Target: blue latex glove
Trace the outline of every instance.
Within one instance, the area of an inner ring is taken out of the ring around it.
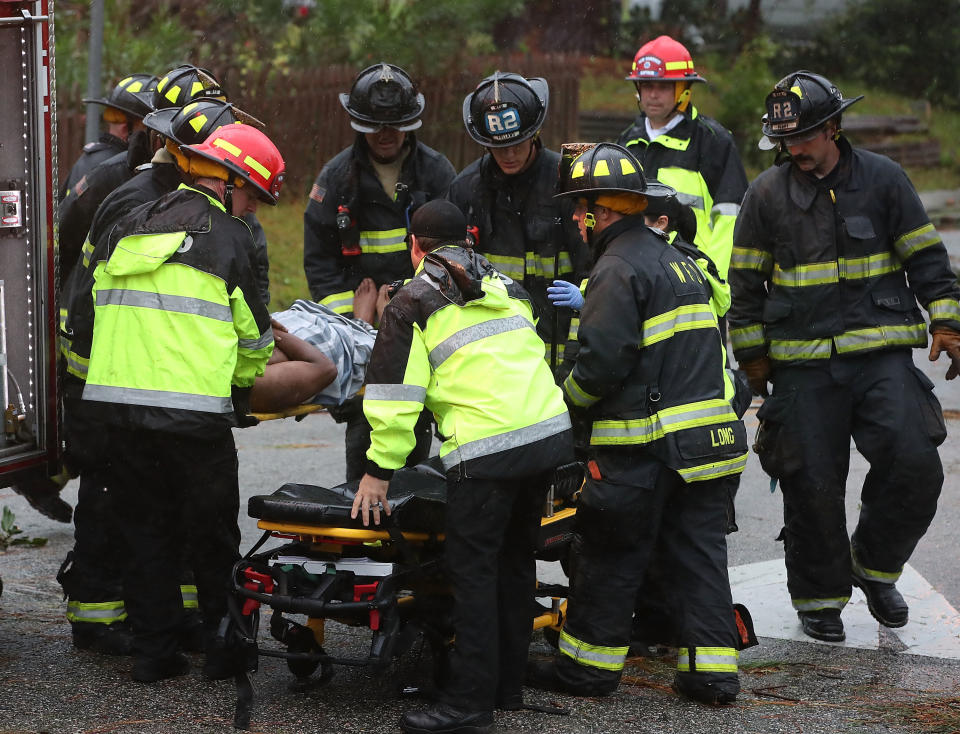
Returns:
[[[579,289],[575,284],[562,280],[554,280],[552,286],[547,287],[547,295],[552,304],[557,307],[566,307],[578,310],[582,308],[584,299]]]

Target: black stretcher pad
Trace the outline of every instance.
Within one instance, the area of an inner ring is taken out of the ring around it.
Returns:
[[[359,481],[353,481],[330,488],[304,484],[287,483],[270,495],[258,495],[250,497],[248,503],[248,516],[265,521],[290,524],[364,528],[361,518],[351,519],[350,514]],[[442,533],[446,499],[446,481],[442,474],[433,467],[422,465],[414,469],[398,469],[391,481],[387,498],[393,514],[386,520],[401,530]]]

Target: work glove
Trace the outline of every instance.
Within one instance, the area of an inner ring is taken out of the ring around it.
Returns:
[[[739,367],[746,375],[752,392],[755,395],[768,398],[769,394],[767,383],[771,374],[771,367],[769,358],[765,356],[758,358],[740,362]]]
[[[554,280],[552,285],[547,288],[548,297],[552,304],[557,307],[567,307],[576,310],[582,309],[584,299],[580,291],[579,287],[572,283],[562,280]]]
[[[929,357],[929,361],[937,361],[942,351],[946,351],[951,362],[946,375],[946,380],[951,380],[960,375],[960,333],[947,327],[936,327],[932,333],[932,342]]]

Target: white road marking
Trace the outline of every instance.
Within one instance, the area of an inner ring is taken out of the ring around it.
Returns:
[[[787,592],[786,575],[783,558],[730,568],[729,572],[734,601],[745,604],[749,610],[758,636],[864,649],[877,649],[881,647],[880,626],[870,615],[865,598],[859,589],[854,589],[852,597],[842,614],[846,636],[846,642],[832,643],[816,641],[803,633]],[[896,586],[910,606],[910,620],[904,628],[886,630],[899,639],[905,647],[899,652],[939,658],[960,659],[960,614],[914,569],[907,564]]]

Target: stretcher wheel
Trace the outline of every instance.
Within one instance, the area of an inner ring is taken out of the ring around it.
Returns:
[[[319,678],[312,684],[317,685],[324,685],[333,677],[334,671],[333,664],[328,662],[321,662],[316,660],[294,659],[287,659],[287,664],[288,668],[292,674],[301,680],[309,678],[319,667],[321,671]],[[289,652],[301,652],[303,651],[291,648],[287,648]],[[321,647],[319,652],[323,652]]]

